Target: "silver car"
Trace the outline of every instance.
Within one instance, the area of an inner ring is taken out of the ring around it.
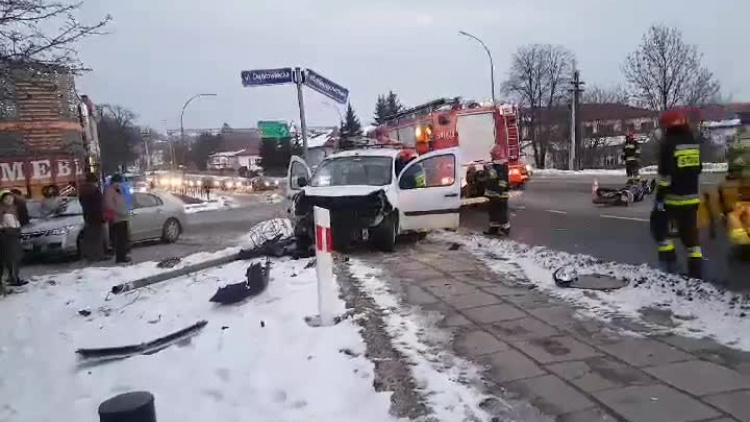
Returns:
[[[27,255],[79,254],[81,235],[84,224],[82,207],[76,197],[66,201],[61,199],[61,204],[52,214],[42,215],[38,203],[29,202],[29,211],[32,218],[30,224],[22,229],[22,245]],[[185,219],[184,205],[179,199],[168,193],[154,192],[147,193],[133,192],[133,208],[130,212],[129,222],[131,241],[135,242],[160,239],[166,243],[176,242],[183,231]]]

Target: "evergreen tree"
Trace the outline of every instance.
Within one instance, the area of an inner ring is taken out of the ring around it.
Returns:
[[[344,121],[341,126],[340,130],[340,134],[341,138],[347,139],[358,136],[362,135],[362,127],[359,119],[356,115],[350,103],[347,108],[346,115]]]
[[[349,103],[345,118],[340,127],[340,140],[339,147],[342,149],[347,149],[353,147],[353,138],[362,135],[362,126],[351,105]]]
[[[389,110],[386,98],[384,95],[379,95],[376,102],[374,118],[374,125],[378,125],[383,123],[384,119],[391,114]]]
[[[400,112],[404,110],[404,108],[400,102],[397,95],[393,91],[389,91],[389,92],[386,98],[386,110],[389,116]]]

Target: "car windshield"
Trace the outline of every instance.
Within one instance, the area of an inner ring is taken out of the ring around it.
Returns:
[[[70,200],[61,198],[54,199],[59,203],[55,204],[51,199],[47,203],[43,202],[31,201],[27,203],[27,209],[31,218],[52,218],[82,215],[83,211],[79,201],[75,199]]]
[[[386,185],[391,182],[392,174],[392,159],[388,157],[364,156],[354,156],[331,159],[324,161],[318,167],[311,181],[310,185],[314,187],[359,185],[380,186]]]

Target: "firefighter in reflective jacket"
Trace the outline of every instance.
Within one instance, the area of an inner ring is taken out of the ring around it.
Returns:
[[[509,196],[508,192],[509,188],[509,170],[507,161],[500,147],[497,146],[492,149],[491,153],[492,163],[486,163],[484,167],[485,175],[484,179],[485,183],[484,195],[489,199],[489,229],[484,233],[490,235],[496,235],[500,234],[505,235],[509,234],[510,230],[508,203]]]
[[[699,187],[699,176],[702,169],[699,140],[693,133],[689,124],[686,112],[679,110],[670,110],[663,113],[659,121],[665,134],[659,146],[658,171],[658,179],[654,207],[652,214],[652,232],[658,244],[659,260],[664,263],[668,271],[673,271],[676,260],[675,246],[670,236],[670,225],[675,225],[687,252],[688,276],[701,279],[701,267],[702,259],[697,222],[697,211],[700,204]]]
[[[639,173],[640,147],[632,133],[627,133],[623,149],[622,158],[625,163],[628,180],[632,182],[640,179]]]

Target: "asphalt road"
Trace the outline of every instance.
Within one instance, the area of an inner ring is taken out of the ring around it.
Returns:
[[[258,222],[272,218],[286,216],[280,204],[272,204],[265,201],[262,195],[233,195],[232,199],[238,204],[237,208],[212,211],[206,211],[188,215],[185,230],[179,240],[173,244],[165,244],[158,242],[153,242],[134,244],[131,253],[131,257],[134,263],[159,260],[175,257],[182,257],[199,252],[212,252],[236,245],[239,238]],[[67,271],[84,267],[87,263],[67,258],[56,257],[24,263],[22,270],[22,277],[28,277]],[[114,262],[104,262],[99,266],[114,265]]]
[[[556,250],[592,255],[605,260],[634,264],[646,264],[658,268],[656,247],[649,230],[649,215],[652,204],[650,198],[628,207],[602,207],[591,204],[594,176],[533,177],[525,191],[518,192],[511,200],[512,218],[512,239],[529,244],[546,246]],[[710,239],[707,233],[703,233],[701,238],[704,255],[704,276],[707,280],[734,290],[750,291],[750,263],[730,259],[730,246],[721,233],[714,239]],[[462,225],[471,229],[486,230],[487,214],[475,208],[463,210],[461,217]],[[621,178],[606,176],[597,178],[601,186],[618,186],[625,182]],[[706,174],[701,183],[706,187],[716,184],[724,175]],[[678,244],[678,253],[682,251]]]

